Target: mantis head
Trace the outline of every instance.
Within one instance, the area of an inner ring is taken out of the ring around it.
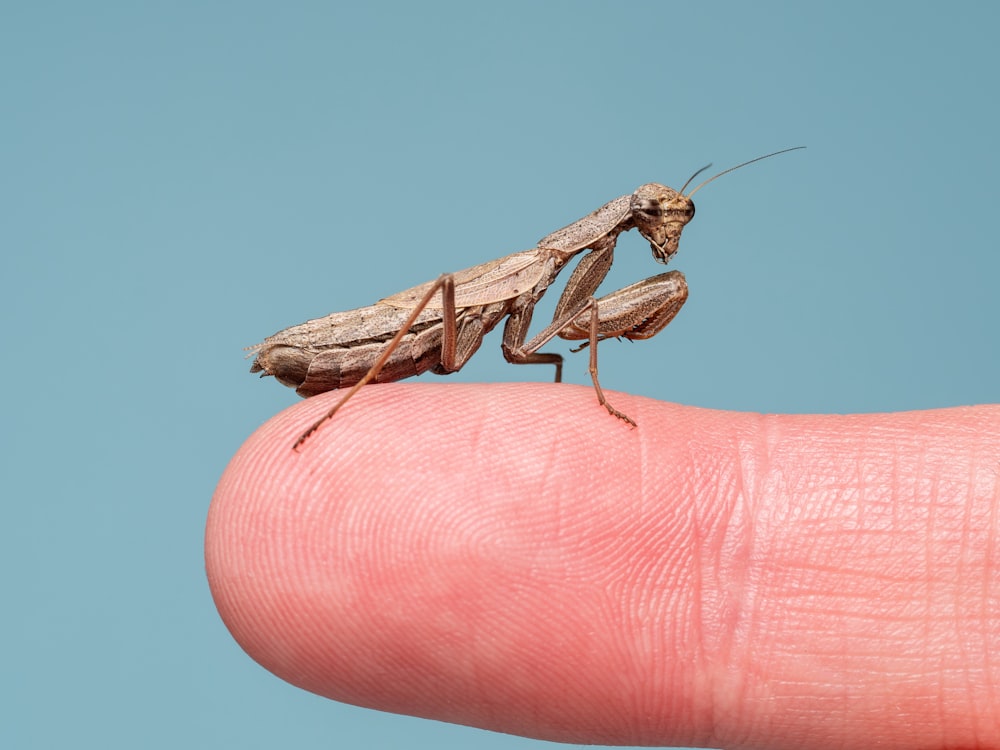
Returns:
[[[693,219],[695,212],[695,206],[689,196],[661,184],[649,183],[638,188],[632,195],[630,205],[633,222],[643,237],[649,241],[654,258],[658,262],[666,264],[678,250],[680,238],[685,225]]]
[[[705,180],[685,195],[684,191],[696,177],[712,165],[707,165],[693,174],[679,191],[660,184],[650,183],[639,187],[632,195],[630,205],[632,219],[636,228],[649,242],[655,261],[666,264],[676,254],[684,227],[693,219],[696,210],[691,197],[704,186],[721,176],[755,162],[805,147],[793,147],[756,158],[725,170]]]

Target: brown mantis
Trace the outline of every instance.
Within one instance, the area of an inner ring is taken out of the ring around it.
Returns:
[[[587,216],[541,239],[536,247],[456,272],[380,300],[374,305],[315,319],[279,332],[249,350],[256,355],[250,371],[272,376],[304,397],[350,386],[343,397],[295,441],[294,450],[369,382],[391,382],[429,371],[442,375],[460,370],[478,349],[485,335],[506,318],[502,342],[503,357],[513,364],[554,364],[556,382],[561,382],[562,355],[538,351],[554,337],[585,342],[579,348],[590,347],[589,370],[599,403],[612,415],[634,426],[635,422],[606,401],[597,376],[597,342],[608,338],[647,339],[658,333],[675,317],[689,294],[683,274],[676,270],[651,277],[595,300],[593,295],[611,268],[618,235],[635,227],[649,243],[655,260],[665,265],[676,254],[683,229],[696,213],[691,196],[718,177],[758,161],[805,147],[794,147],[752,159],[706,179],[685,196],[684,189],[709,166],[699,169],[678,191],[657,183],[644,184],[632,194],[618,197]],[[575,267],[557,304],[551,323],[529,340],[528,330],[536,303],[571,259],[584,250],[590,250]]]

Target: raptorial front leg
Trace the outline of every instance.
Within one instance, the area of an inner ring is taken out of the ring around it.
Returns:
[[[592,250],[580,260],[574,269],[556,305],[552,323],[528,342],[527,337],[535,305],[539,295],[533,298],[527,296],[513,306],[504,330],[502,348],[505,359],[512,364],[551,364],[555,366],[555,382],[561,382],[563,358],[560,354],[538,353],[538,349],[553,338],[566,323],[588,310],[593,293],[609,272],[613,259],[613,253],[616,242],[615,237],[608,236],[595,243]]]
[[[567,325],[573,325],[585,316],[590,322],[588,326],[590,341],[592,345],[589,370],[599,403],[605,407],[610,414],[634,426],[635,421],[609,404],[598,381],[596,346],[599,339],[598,302],[592,296],[586,298],[566,315],[555,320],[528,342],[524,342],[526,328],[530,320],[530,309],[522,319],[518,312],[513,312],[505,330],[504,354],[508,361],[516,364],[552,362],[557,368],[556,382],[560,382],[561,374],[562,356],[554,354],[540,354],[536,351],[561,332]]]
[[[688,297],[688,287],[681,271],[671,271],[641,281],[597,299],[597,340],[622,337],[632,340],[648,339],[660,332],[673,320]],[[558,335],[566,340],[586,340],[583,346],[593,343],[594,334],[591,316],[577,315],[559,330]]]
[[[680,310],[688,295],[687,285],[682,272],[673,271],[641,281],[596,300],[592,296],[576,311],[563,320],[557,320],[544,332],[550,339],[554,334],[569,340],[585,340],[581,348],[590,345],[589,369],[598,400],[610,413],[634,426],[635,421],[609,404],[603,392],[598,378],[597,343],[603,339],[621,337],[636,340],[650,338],[667,326]]]
[[[559,320],[565,318],[592,296],[607,275],[612,265],[615,240],[606,237],[603,243],[580,259],[570,276],[557,303],[552,320]]]
[[[555,382],[561,382],[563,357],[558,354],[536,352],[539,348],[552,339],[563,325],[588,310],[594,292],[606,276],[612,266],[616,237],[605,237],[594,244],[593,249],[579,261],[571,274],[555,308],[553,322],[531,340],[527,341],[528,331],[537,299],[523,303],[512,310],[504,330],[503,351],[506,360],[514,364],[551,364],[555,366]]]

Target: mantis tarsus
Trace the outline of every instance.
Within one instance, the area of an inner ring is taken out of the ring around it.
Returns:
[[[599,401],[612,415],[634,426],[636,422],[609,404],[598,381],[596,344],[605,338],[649,339],[673,320],[689,294],[683,274],[676,270],[651,277],[597,299],[592,296],[611,268],[618,235],[635,227],[649,243],[655,261],[665,264],[676,254],[683,229],[695,214],[692,195],[718,177],[758,161],[804,147],[794,147],[752,159],[706,179],[685,196],[684,190],[708,165],[692,175],[679,192],[655,182],[640,186],[633,194],[618,197],[587,216],[541,239],[536,247],[453,273],[385,298],[371,306],[336,313],[285,329],[250,349],[256,356],[250,371],[270,375],[305,397],[350,386],[343,397],[295,441],[295,450],[362,387],[371,382],[392,382],[430,370],[440,375],[460,370],[478,349],[484,336],[506,317],[501,352],[511,364],[554,364],[556,382],[561,381],[562,355],[537,351],[554,337],[584,341],[580,348],[590,345],[589,371]],[[551,323],[529,340],[528,331],[535,305],[569,261],[584,250],[590,250],[575,267],[558,302]]]

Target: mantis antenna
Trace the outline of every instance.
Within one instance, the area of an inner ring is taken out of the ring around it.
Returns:
[[[792,151],[807,148],[804,146],[788,148],[755,158],[725,170],[704,181],[694,188],[686,197],[690,198],[700,189],[716,179],[726,174],[759,161]],[[696,177],[709,168],[712,164],[708,164],[694,173],[687,181],[679,192],[683,195],[686,188]]]

